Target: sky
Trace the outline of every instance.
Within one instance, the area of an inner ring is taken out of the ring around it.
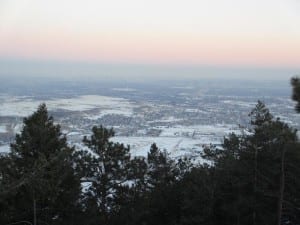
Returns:
[[[298,73],[300,66],[300,0],[165,0],[48,0],[0,0],[0,61],[5,62],[13,60],[26,62],[41,61],[99,63],[106,64],[163,65],[229,68],[274,68],[286,69],[292,73]]]

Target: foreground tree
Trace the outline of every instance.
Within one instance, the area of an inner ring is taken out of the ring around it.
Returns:
[[[123,202],[124,198],[129,190],[128,183],[130,180],[129,168],[131,160],[130,161],[129,147],[119,143],[115,143],[109,140],[110,138],[114,136],[114,131],[111,129],[107,129],[101,126],[96,128],[96,126],[92,128],[92,134],[90,138],[84,137],[83,142],[91,151],[93,153],[88,155],[88,169],[84,180],[90,184],[90,186],[85,194],[86,196],[86,203],[87,211],[93,207],[97,208],[92,216],[95,224],[109,224],[112,216],[118,213]]]
[[[298,140],[297,139],[296,131],[278,119],[273,120],[268,111],[263,108],[257,111],[260,113],[254,117],[254,133],[249,139],[257,152],[255,152],[254,162],[256,166],[254,169],[256,175],[254,184],[257,188],[256,193],[259,197],[260,194],[263,198],[273,199],[274,201],[273,208],[276,213],[276,224],[281,224],[285,216],[283,211],[284,201],[284,196],[286,192],[285,187],[288,183],[286,178],[287,166],[288,163],[296,163],[295,158],[287,156],[289,154],[300,153],[296,148]],[[261,121],[261,117],[263,117],[264,121]]]
[[[300,178],[299,170],[296,166],[299,162],[300,153],[297,140],[296,131],[278,119],[274,119],[268,110],[262,102],[259,102],[250,114],[252,129],[249,135],[238,136],[233,134],[224,140],[223,149],[208,149],[206,152],[206,157],[213,160],[214,166],[217,172],[217,179],[220,193],[226,194],[229,198],[219,199],[219,204],[221,207],[217,210],[224,225],[228,220],[228,224],[281,224],[286,221],[292,224],[298,224],[300,218],[293,213],[294,218],[291,217],[288,212],[297,211],[298,194],[290,192],[286,187],[292,187],[296,184],[299,189],[299,186],[294,181]],[[293,168],[288,165],[295,165]],[[233,216],[228,218],[228,214]]]
[[[54,125],[53,118],[49,116],[45,103],[38,107],[38,109],[32,115],[24,119],[24,125],[21,133],[16,135],[15,141],[11,145],[11,152],[6,156],[2,157],[0,161],[1,178],[0,208],[1,206],[0,215],[1,224],[10,223],[20,221],[29,221],[34,225],[38,223],[57,224],[64,222],[75,222],[75,216],[79,208],[78,201],[80,193],[80,181],[76,175],[73,166],[73,148],[68,147],[65,136],[61,133],[59,125]]]
[[[292,91],[292,100],[296,101],[296,104],[295,109],[299,114],[300,112],[300,81],[298,77],[294,77],[291,79]]]

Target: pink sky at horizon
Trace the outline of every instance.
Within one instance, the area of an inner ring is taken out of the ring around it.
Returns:
[[[30,0],[25,4],[15,0],[4,0],[0,5],[0,58],[9,58],[66,60],[102,62],[148,63],[167,64],[195,64],[241,66],[265,66],[300,67],[300,14],[296,14],[300,6],[295,0],[282,1],[278,0],[258,0],[251,4],[241,0],[218,1],[214,0],[210,4],[200,0],[174,1],[164,0],[169,3],[162,4],[157,0],[148,1],[128,0],[128,5],[115,0],[111,4],[103,1],[70,1],[66,0],[56,1],[44,1]],[[86,10],[81,9],[86,5]]]

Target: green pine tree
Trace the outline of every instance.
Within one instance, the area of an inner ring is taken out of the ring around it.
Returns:
[[[84,180],[90,183],[90,187],[86,193],[86,202],[87,212],[91,209],[91,205],[98,209],[94,212],[95,224],[109,224],[113,216],[119,212],[121,207],[124,202],[124,197],[128,192],[128,182],[130,179],[129,167],[131,162],[129,150],[130,151],[129,147],[119,143],[115,143],[109,140],[110,138],[114,136],[114,131],[111,129],[107,129],[101,126],[96,128],[96,126],[92,128],[92,134],[90,138],[84,136],[83,143],[92,151],[93,155],[89,154],[89,163],[86,175]]]
[[[61,224],[62,222],[71,221],[75,218],[76,213],[79,208],[78,201],[80,193],[80,180],[75,174],[73,166],[73,149],[68,146],[65,136],[61,133],[59,125],[55,125],[52,117],[48,115],[46,105],[42,103],[32,115],[24,119],[24,125],[21,133],[16,135],[15,141],[11,145],[11,151],[9,155],[1,158],[1,162],[2,190],[0,194],[0,207],[8,206],[0,212],[1,216],[6,223],[24,220],[29,221],[33,224],[38,224],[39,221],[50,224]]]
[[[291,79],[292,91],[292,100],[296,101],[296,104],[295,109],[299,114],[300,112],[300,82],[299,77],[294,77]]]

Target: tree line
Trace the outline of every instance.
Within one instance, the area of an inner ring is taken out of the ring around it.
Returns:
[[[165,151],[152,144],[147,157],[131,157],[130,147],[110,140],[114,135],[114,131],[101,126],[93,126],[91,135],[82,139],[85,148],[78,150],[68,144],[66,136],[62,134],[59,124],[54,123],[53,119],[49,114],[45,104],[40,105],[36,112],[24,119],[22,131],[17,135],[11,145],[11,152],[0,157],[0,224],[63,225],[170,225],[259,225],[300,224],[300,146],[296,131],[278,118],[274,118],[265,105],[260,100],[248,116],[251,128],[247,133],[231,134],[224,138],[222,147],[206,146],[201,155],[207,162],[196,166],[189,158],[171,159]],[[300,102],[300,81],[295,77],[292,81],[293,89],[293,99]]]

